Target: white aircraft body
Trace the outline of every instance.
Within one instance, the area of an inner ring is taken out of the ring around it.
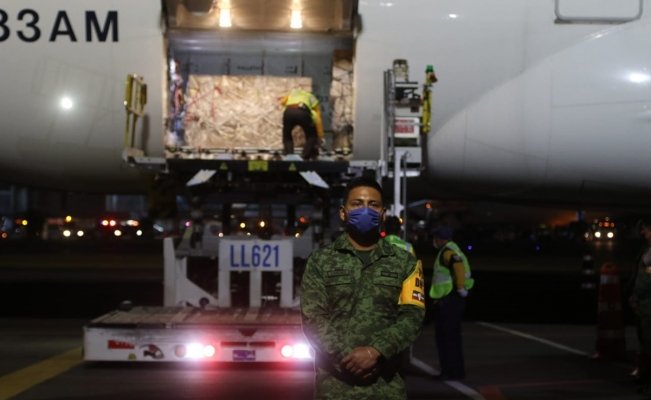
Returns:
[[[433,87],[432,129],[427,138],[426,176],[428,189],[436,195],[458,194],[473,197],[602,204],[646,204],[651,191],[651,65],[651,29],[650,0],[365,0],[353,2],[343,0],[335,4],[352,5],[358,15],[355,39],[355,111],[354,158],[364,161],[380,158],[383,106],[383,73],[397,58],[409,61],[410,79],[423,82],[426,65],[434,65],[438,81]],[[113,192],[145,190],[136,172],[125,166],[121,158],[124,131],[123,84],[126,74],[136,72],[149,82],[145,135],[140,144],[150,156],[162,156],[166,93],[166,32],[160,15],[171,10],[158,0],[64,0],[4,0],[0,6],[1,136],[0,179],[9,182],[71,189]],[[233,29],[237,29],[238,0],[231,0]],[[249,0],[243,10],[259,9],[264,2]],[[266,6],[296,2],[276,0]],[[237,46],[231,42],[229,51],[237,51]]]

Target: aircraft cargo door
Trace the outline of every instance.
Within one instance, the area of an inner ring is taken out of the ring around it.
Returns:
[[[555,0],[555,10],[558,23],[622,23],[639,19],[642,14],[643,6],[643,0],[619,0],[615,1],[609,0]]]

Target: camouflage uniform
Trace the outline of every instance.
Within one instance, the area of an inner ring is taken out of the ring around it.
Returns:
[[[405,382],[398,372],[400,352],[408,348],[420,333],[424,314],[424,287],[421,264],[410,254],[381,239],[370,253],[370,263],[365,265],[356,253],[346,234],[342,234],[331,244],[314,252],[310,257],[303,277],[301,302],[304,332],[315,350],[316,388],[315,399],[378,399],[389,400],[406,398]],[[354,376],[340,366],[341,360],[358,346],[372,346],[380,352],[377,373],[366,379]]]

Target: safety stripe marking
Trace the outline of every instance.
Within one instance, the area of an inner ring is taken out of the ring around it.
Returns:
[[[565,351],[575,354],[585,356],[590,356],[590,354],[586,352],[545,339],[522,332],[492,324],[484,322],[478,321],[477,324],[485,327],[490,328],[534,341]]]
[[[472,388],[458,381],[444,381],[448,386],[452,387],[463,394],[470,398],[474,400],[486,400],[481,394]]]
[[[27,367],[4,376],[0,377],[0,400],[8,399],[37,385],[56,376],[65,372],[83,362],[82,355],[82,348],[78,347],[57,355]]]
[[[472,388],[458,381],[448,380],[447,381],[443,381],[443,383],[455,389],[469,398],[475,400],[488,400],[479,393]],[[418,359],[410,354],[410,363],[414,366],[432,375],[436,375],[440,372],[423,361]]]
[[[516,383],[500,384],[495,386],[501,388],[522,388],[541,387],[554,386],[552,387],[561,386],[567,386],[584,385],[600,383],[601,381],[593,379],[583,379],[581,380],[563,380],[555,381],[533,382],[526,382]]]

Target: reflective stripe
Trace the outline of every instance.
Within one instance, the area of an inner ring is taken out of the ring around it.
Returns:
[[[447,267],[440,266],[435,266],[433,278],[431,288],[430,286],[429,296],[434,299],[439,299],[449,294],[452,290],[452,282],[451,275]]]

